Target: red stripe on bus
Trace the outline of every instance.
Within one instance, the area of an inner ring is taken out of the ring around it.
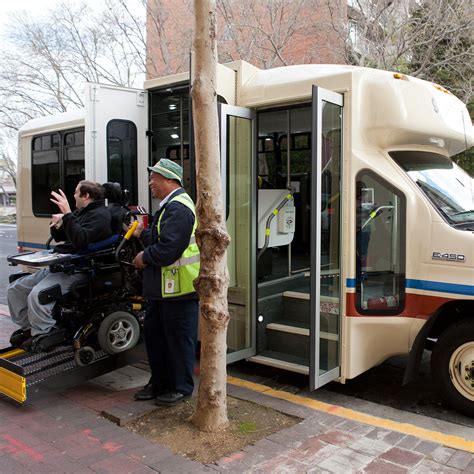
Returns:
[[[422,319],[427,319],[439,308],[447,302],[453,301],[453,298],[447,298],[425,295],[406,293],[405,298],[405,308],[403,312],[392,316],[417,318]],[[346,314],[351,317],[368,316],[389,316],[386,314],[381,313],[380,315],[375,314],[362,314],[357,311],[355,301],[356,297],[356,293],[346,293]]]

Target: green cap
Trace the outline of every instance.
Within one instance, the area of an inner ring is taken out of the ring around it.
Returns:
[[[168,179],[177,180],[182,185],[183,170],[181,166],[174,162],[166,158],[162,158],[153,166],[147,166],[148,170],[159,174]]]

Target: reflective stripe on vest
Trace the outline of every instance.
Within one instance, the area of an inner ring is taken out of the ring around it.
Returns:
[[[192,212],[195,218],[191,236],[188,246],[178,260],[168,266],[161,268],[161,293],[163,298],[176,297],[195,292],[193,282],[197,277],[199,273],[200,263],[200,256],[198,247],[196,243],[195,234],[197,226],[197,221],[194,203],[187,193],[183,193],[171,198],[169,202],[177,201],[189,208]],[[158,218],[157,227],[158,239],[160,235],[160,224],[163,215],[166,211],[166,207]]]

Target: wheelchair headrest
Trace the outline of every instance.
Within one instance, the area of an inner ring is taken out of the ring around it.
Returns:
[[[109,182],[102,184],[105,189],[105,196],[104,196],[107,200],[109,204],[117,204],[121,206],[127,206],[128,204],[129,194],[128,190],[122,190],[120,183],[116,182]]]

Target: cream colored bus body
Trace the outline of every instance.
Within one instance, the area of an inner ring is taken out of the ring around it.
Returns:
[[[417,150],[437,153],[450,157],[473,145],[472,124],[465,105],[455,97],[432,83],[386,71],[339,65],[303,65],[261,70],[243,61],[218,66],[218,94],[229,104],[253,109],[257,111],[296,104],[310,104],[313,84],[344,95],[344,128],[342,222],[343,228],[341,262],[342,295],[340,311],[342,316],[340,381],[351,379],[393,355],[409,353],[417,334],[426,322],[426,317],[347,315],[347,300],[356,291],[345,283],[355,278],[355,222],[355,177],[360,170],[369,169],[381,176],[405,195],[407,212],[406,279],[414,281],[434,281],[474,288],[474,233],[453,229],[434,208],[420,189],[389,156],[388,152],[400,150]],[[84,112],[76,112],[31,121],[20,130],[18,240],[25,242],[44,242],[48,234],[47,219],[34,218],[31,207],[31,194],[48,190],[31,190],[31,137],[40,132],[84,126]],[[146,81],[144,90],[173,86],[190,80],[188,72]],[[433,252],[448,251],[465,256],[463,263],[432,259]],[[439,293],[430,289],[406,288],[407,295],[439,297]],[[450,300],[474,300],[474,293],[445,293],[441,297]],[[229,265],[231,276],[236,273],[235,252],[231,245]],[[139,156],[139,169],[146,175],[146,156]],[[102,173],[91,173],[86,170],[86,177],[95,178]],[[235,234],[237,229],[229,228],[230,233]],[[148,206],[143,198],[141,204]]]

